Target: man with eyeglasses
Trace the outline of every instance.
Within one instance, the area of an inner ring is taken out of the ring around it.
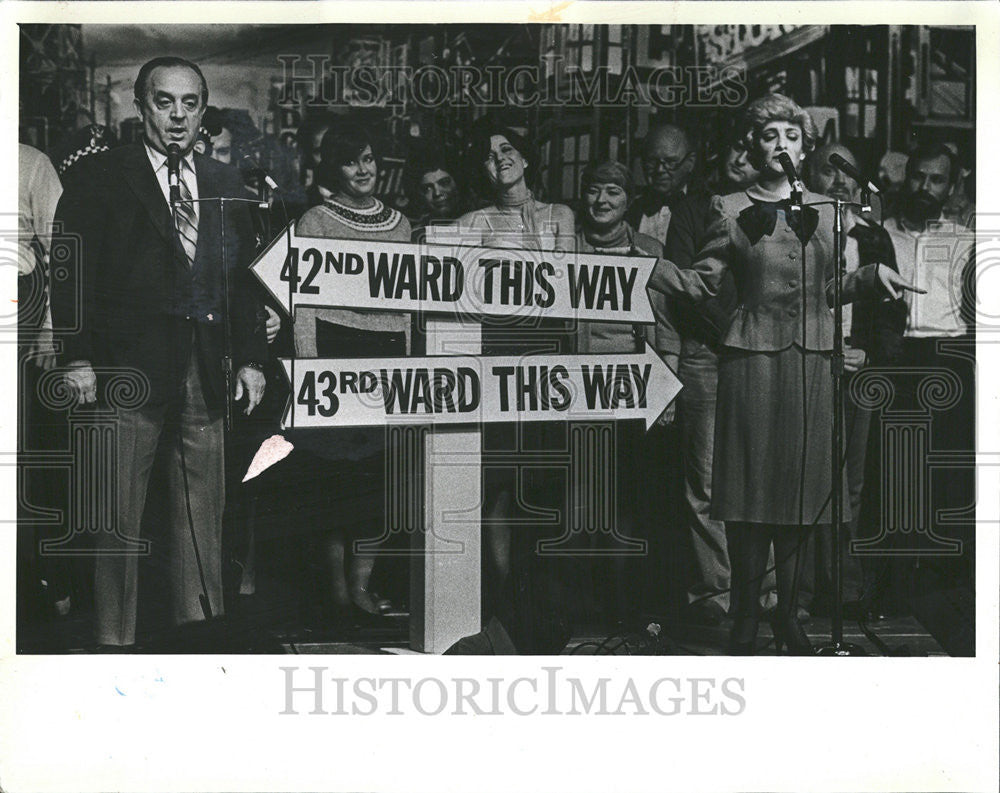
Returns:
[[[626,215],[626,220],[635,230],[652,237],[661,243],[665,242],[672,214],[678,204],[691,189],[690,183],[696,159],[691,139],[685,131],[676,125],[664,124],[652,128],[642,144],[642,165],[646,186]]]
[[[707,214],[710,197],[703,185],[692,181],[696,160],[694,142],[685,130],[673,124],[660,124],[652,127],[642,144],[641,157],[645,188],[626,213],[626,220],[632,228],[662,243],[666,243],[672,222],[690,201],[698,205],[694,212]],[[651,515],[681,515],[678,503],[682,498],[681,438],[678,427],[673,426],[677,401],[663,415],[657,437],[650,439],[650,466],[658,471],[657,477],[662,477],[663,486],[649,496],[654,500],[649,509]],[[677,312],[678,307],[672,299],[668,305],[669,319],[660,316],[661,327],[657,327],[657,337],[670,340],[664,352],[678,359],[682,351],[682,339]],[[650,536],[662,531],[674,537],[681,528],[673,517],[668,524],[649,527]]]

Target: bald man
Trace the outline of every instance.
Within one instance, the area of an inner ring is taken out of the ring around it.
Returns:
[[[625,218],[635,230],[650,236],[661,243],[665,243],[672,211],[688,191],[696,159],[693,144],[688,134],[677,125],[663,124],[652,128],[643,142],[641,153],[641,162],[646,184],[643,192],[630,209]]]
[[[867,364],[882,366],[891,365],[898,355],[907,314],[905,300],[884,303],[860,302],[844,306],[845,366],[849,378],[845,382],[845,395],[850,393],[850,376]],[[851,537],[856,537],[865,481],[865,466],[872,412],[860,408],[846,396],[845,401],[846,471],[852,519],[844,543]],[[806,187],[817,193],[851,202],[860,201],[860,187],[854,179],[843,173],[829,162],[831,155],[836,154],[858,169],[857,157],[843,144],[831,143],[820,147],[811,154],[806,166]],[[848,269],[878,262],[897,269],[896,258],[891,238],[884,229],[853,207],[845,257]],[[817,602],[810,610],[819,614],[833,593],[831,571],[832,539],[829,527],[817,533],[816,587],[804,580],[801,600],[808,599],[813,589]],[[862,573],[859,559],[848,554],[843,563],[844,598],[848,601],[856,600],[862,593]],[[879,483],[869,476],[873,487]]]

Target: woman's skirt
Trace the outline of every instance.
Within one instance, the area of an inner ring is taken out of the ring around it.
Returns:
[[[763,352],[726,348],[720,357],[713,471],[711,517],[718,520],[783,525],[830,524],[833,396],[830,352],[805,351],[794,345],[778,352]],[[844,483],[843,518],[849,520],[846,479]],[[806,371],[803,379],[803,353]]]

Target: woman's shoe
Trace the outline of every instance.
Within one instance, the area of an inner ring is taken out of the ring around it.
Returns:
[[[388,599],[381,597],[378,593],[369,591],[366,589],[361,589],[351,593],[351,598],[354,605],[359,609],[372,615],[383,615],[393,610],[393,605]]]
[[[801,624],[796,618],[791,618],[787,615],[780,615],[776,614],[771,617],[771,625],[774,636],[776,654],[780,655],[786,653],[793,656],[809,656],[815,654],[815,649],[812,645]]]

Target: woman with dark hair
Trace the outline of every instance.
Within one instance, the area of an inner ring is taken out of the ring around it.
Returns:
[[[400,212],[384,205],[374,194],[379,165],[368,135],[358,127],[333,128],[323,136],[317,182],[330,193],[323,204],[307,210],[297,224],[296,233],[307,237],[410,242],[410,225]],[[298,308],[295,323],[295,349],[297,357],[348,357],[353,358],[402,356],[410,352],[411,322],[409,314],[394,312],[358,311],[348,309]],[[339,428],[327,431],[313,430],[301,440],[324,459],[350,462],[348,475],[367,470],[373,483],[369,493],[381,505],[384,501],[381,479],[385,468],[385,428]],[[339,525],[330,533],[326,551],[333,573],[333,601],[342,610],[354,606],[368,613],[383,613],[392,605],[367,589],[375,560],[374,554],[348,553],[343,530]],[[380,528],[368,524],[355,531],[355,539],[373,539]]]
[[[574,213],[565,205],[540,202],[531,192],[529,175],[538,162],[527,141],[513,129],[490,124],[479,131],[470,150],[469,178],[492,203],[462,216],[457,223],[460,244],[531,251],[562,251],[567,256],[575,244]],[[506,455],[511,462],[500,467],[483,466],[484,535],[489,578],[494,593],[506,590],[498,602],[500,609],[511,609],[513,581],[517,577],[519,586],[529,586],[525,576],[537,578],[534,551],[538,535],[524,530],[512,545],[511,527],[516,515],[533,514],[554,490],[539,472],[520,472],[519,457],[524,450],[537,451],[551,448],[558,442],[550,436],[555,430],[535,423],[522,426],[513,423],[488,425],[483,432],[483,454]],[[562,321],[547,320],[528,309],[521,316],[482,319],[482,348],[484,354],[520,355],[570,350],[573,340]],[[520,618],[508,612],[508,622],[520,622]],[[522,638],[524,646],[536,646],[531,638]],[[529,489],[526,499],[521,484]]]
[[[575,235],[573,213],[566,205],[544,203],[535,199],[530,186],[530,175],[537,164],[533,151],[525,138],[510,128],[489,125],[475,137],[470,154],[470,172],[483,195],[489,196],[491,203],[487,206],[463,215],[457,223],[463,231],[481,231],[483,244],[518,242],[522,240],[534,243],[535,248],[546,249],[544,243],[570,245]]]
[[[734,620],[729,642],[731,654],[753,654],[758,627],[760,584],[766,572],[769,547],[774,544],[778,599],[773,625],[777,650],[785,646],[794,654],[811,654],[813,648],[797,619],[797,586],[810,528],[830,522],[831,462],[833,315],[829,307],[835,263],[832,234],[833,208],[826,206],[790,210],[790,188],[778,157],[786,153],[797,168],[817,141],[816,127],[807,113],[789,98],[773,93],[751,103],[746,111],[747,149],[759,178],[745,190],[712,199],[712,215],[704,244],[691,269],[683,270],[662,259],[650,280],[651,289],[700,301],[716,293],[727,268],[735,275],[739,300],[734,320],[723,338],[719,367],[711,518],[725,521],[731,556]],[[902,289],[915,289],[890,268],[873,264],[846,275],[843,296],[846,302],[865,292],[898,295]],[[805,204],[823,198],[804,190]]]

